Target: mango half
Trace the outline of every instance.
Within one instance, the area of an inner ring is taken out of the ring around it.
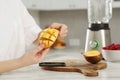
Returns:
[[[88,51],[83,54],[84,56],[87,61],[93,64],[95,64],[102,60],[102,54],[97,50],[90,50]]]
[[[44,44],[45,48],[48,48],[52,46],[56,40],[59,34],[59,31],[57,29],[51,28],[46,28],[48,29],[44,29],[41,33],[39,37],[39,44]]]

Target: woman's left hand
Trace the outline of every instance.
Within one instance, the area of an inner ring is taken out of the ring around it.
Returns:
[[[54,28],[59,30],[60,31],[59,38],[65,38],[63,37],[67,36],[68,30],[66,25],[64,24],[57,23],[53,23],[52,25],[51,23],[51,28]]]

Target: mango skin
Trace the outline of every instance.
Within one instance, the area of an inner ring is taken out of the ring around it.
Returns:
[[[50,48],[55,42],[58,37],[59,33],[60,32],[56,29],[52,28],[46,28],[48,29],[44,29],[41,33],[39,37],[39,44],[44,44],[45,48]]]
[[[93,64],[96,64],[102,60],[102,54],[100,52],[98,55],[88,56],[84,54],[83,53],[84,56],[87,61]],[[91,52],[91,54],[92,54],[92,53]]]

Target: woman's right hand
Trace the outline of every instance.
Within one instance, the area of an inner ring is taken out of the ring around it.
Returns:
[[[4,61],[0,61],[0,74],[2,74],[2,73],[17,69],[23,67],[28,66],[34,64],[40,63],[46,54],[49,50],[50,49],[44,49],[44,45],[39,45],[37,48],[32,51],[25,54],[21,57],[16,59],[8,60]]]
[[[48,49],[45,49],[43,44],[40,45],[35,49],[32,51],[25,54],[21,57],[20,58],[20,59],[26,67],[27,64],[28,65],[30,65],[40,63],[48,52],[49,51],[49,47]]]

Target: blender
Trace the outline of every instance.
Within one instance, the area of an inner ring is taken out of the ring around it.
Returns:
[[[102,47],[104,47],[111,44],[111,38],[110,34],[109,21],[111,19],[112,15],[112,0],[88,0],[88,23],[89,23],[86,36],[85,51],[85,52],[89,50],[93,50],[93,49],[101,51]]]

